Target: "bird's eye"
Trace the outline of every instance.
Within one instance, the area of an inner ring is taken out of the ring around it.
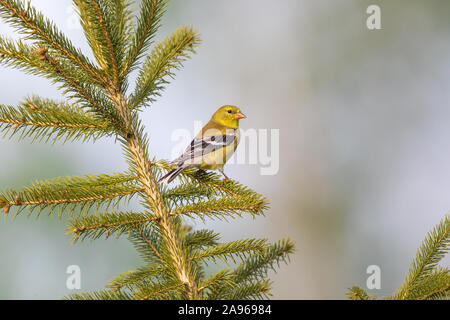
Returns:
[[[232,112],[232,110],[228,110],[227,112],[231,114]]]

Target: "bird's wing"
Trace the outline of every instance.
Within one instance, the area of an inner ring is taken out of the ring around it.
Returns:
[[[223,148],[232,144],[235,142],[236,136],[235,134],[226,134],[222,135],[218,135],[202,137],[198,138],[194,138],[191,143],[182,155],[173,161],[174,162],[180,165],[184,164],[186,162],[191,162],[204,156],[205,155]]]

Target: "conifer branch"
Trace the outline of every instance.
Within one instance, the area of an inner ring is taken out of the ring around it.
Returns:
[[[211,230],[201,229],[203,230],[197,230],[190,232],[185,236],[184,240],[187,246],[188,247],[194,249],[203,249],[214,246],[219,244],[220,235]]]
[[[183,283],[177,283],[170,281],[164,282],[157,282],[147,286],[141,287],[139,291],[133,294],[134,298],[140,300],[173,300],[180,299],[180,292],[183,288],[185,284]]]
[[[0,132],[4,132],[4,136],[9,135],[9,137],[19,135],[19,140],[32,135],[32,142],[45,140],[47,143],[51,138],[53,143],[63,138],[63,142],[69,141],[81,140],[84,142],[90,139],[94,141],[104,136],[111,135],[113,131],[108,122],[98,118],[91,114],[84,111],[76,105],[72,106],[66,103],[62,103],[47,99],[43,99],[35,96],[27,98],[21,105],[16,107],[0,105]]]
[[[353,287],[348,290],[350,290],[346,295],[348,299],[353,300],[371,300],[372,298],[361,288],[357,286],[353,286]]]
[[[450,272],[448,268],[442,268],[438,267],[426,277],[418,281],[412,286],[407,295],[404,299],[415,300],[426,300],[435,297],[441,298],[442,297],[448,297],[450,294]]]
[[[159,264],[164,262],[164,258],[162,256],[160,252],[161,248],[160,244],[161,240],[161,236],[157,229],[154,225],[148,224],[144,224],[143,226],[137,227],[130,233],[128,238],[142,258],[146,263],[151,264]]]
[[[73,0],[78,10],[83,28],[99,64],[109,77],[108,81],[110,81],[112,87],[109,90],[118,91],[121,85],[120,69],[122,68],[121,58],[124,53],[124,46],[127,42],[128,36],[125,34],[128,30],[127,26],[129,18],[129,14],[126,8],[128,6],[121,0],[112,1],[96,0]]]
[[[119,68],[118,63],[116,59],[114,46],[112,41],[110,32],[103,15],[103,11],[100,7],[99,1],[95,0],[90,0],[91,3],[95,11],[103,33],[106,41],[106,45],[108,49],[109,59],[111,62],[112,77],[113,85],[117,90],[119,86]]]
[[[85,34],[85,35],[97,61],[101,68],[105,72],[105,76],[108,69],[108,54],[104,38],[102,32],[100,24],[97,16],[92,4],[89,0],[73,0],[74,4],[80,18],[80,22]],[[107,79],[104,80],[108,83]]]
[[[411,265],[405,281],[398,290],[386,298],[397,300],[419,300],[446,299],[450,299],[450,272],[448,268],[443,268],[438,265],[439,262],[450,249],[450,215],[447,214],[428,234],[418,250],[415,258]],[[355,300],[359,300],[376,299],[376,297],[369,295],[359,287],[353,286],[347,294],[348,298]]]
[[[240,283],[250,280],[260,279],[267,277],[268,272],[270,269],[274,270],[275,263],[278,267],[281,261],[287,263],[288,256],[294,252],[294,243],[289,239],[285,239],[268,246],[261,255],[257,255],[251,256],[243,261],[233,272],[233,278],[235,282]]]
[[[177,69],[181,67],[183,62],[189,57],[188,53],[193,53],[195,48],[199,43],[198,33],[191,28],[186,26],[179,29],[154,48],[151,54],[147,59],[137,79],[135,92],[130,97],[128,106],[132,109],[140,108],[147,103],[153,102],[155,96],[159,96],[164,87],[168,82],[167,77],[174,77],[173,69]]]
[[[193,182],[195,183],[186,183],[167,190],[162,191],[164,199],[169,202],[174,206],[184,205],[189,204],[193,202],[202,200],[207,199],[211,199],[220,194],[213,188],[204,184]]]
[[[157,218],[147,214],[130,212],[112,212],[98,215],[79,216],[71,218],[68,223],[68,234],[73,234],[74,236],[73,241],[83,240],[87,238],[94,240],[106,234],[107,237],[117,233],[119,237],[123,233],[134,231],[138,225],[158,220]],[[143,189],[139,189],[139,191],[143,191]]]
[[[70,64],[63,64],[58,58],[52,57],[48,48],[36,48],[28,46],[21,41],[13,42],[0,36],[0,62],[10,66],[17,67],[36,75],[43,75],[53,80],[62,84],[60,89],[64,89],[64,93],[74,93],[70,98],[78,99],[82,106],[89,109],[102,117],[106,117],[114,127],[126,133],[126,131],[120,117],[117,113],[117,111],[103,95],[101,91],[94,86],[88,81],[84,81],[85,77],[71,67]]]
[[[261,281],[256,281],[239,285],[230,290],[227,294],[227,299],[232,300],[255,300],[266,299],[272,294],[270,293],[271,287],[271,282],[268,280]]]
[[[235,264],[236,260],[236,256],[242,259],[247,255],[253,253],[259,253],[264,252],[267,246],[267,239],[246,239],[244,240],[239,240],[225,243],[221,243],[213,247],[202,250],[197,250],[193,253],[192,260],[211,260],[215,262],[217,258],[226,263],[230,258]]]
[[[0,15],[3,19],[11,24],[18,31],[26,34],[29,38],[40,42],[43,46],[47,45],[53,48],[72,61],[75,65],[84,70],[93,77],[97,79],[101,83],[105,84],[106,80],[103,74],[90,62],[88,58],[83,55],[80,50],[75,48],[69,40],[58,30],[54,24],[47,19],[33,7],[28,3],[26,8],[21,0],[0,0]]]
[[[99,291],[91,292],[78,294],[74,294],[64,297],[65,300],[133,300],[133,296],[128,293],[122,291],[108,290],[101,290]]]
[[[236,216],[241,217],[243,213],[248,213],[252,216],[263,215],[263,211],[266,207],[266,203],[264,200],[256,199],[236,198],[238,199],[226,198],[220,198],[218,199],[213,199],[205,201],[201,201],[183,206],[179,206],[169,214],[173,215],[180,214],[193,218],[200,218],[203,222],[205,218],[214,219],[222,219],[226,220],[227,216],[232,218]]]
[[[134,70],[140,58],[144,55],[150,44],[155,34],[159,28],[160,21],[167,4],[167,0],[142,0],[140,14],[138,17],[136,29],[128,51],[126,55],[126,61],[123,73],[125,75]]]
[[[47,63],[44,54],[50,51],[54,57],[57,52],[45,46],[27,44],[20,40],[12,40],[2,36],[0,36],[0,63],[10,67],[21,69],[30,74],[41,76],[43,76],[56,82],[62,83],[62,88],[69,89],[67,85],[66,79],[62,78],[60,74],[56,72],[53,66]],[[83,70],[76,67],[66,57],[58,57],[56,61],[60,61],[66,70],[66,72],[79,82],[88,83],[94,86],[99,86],[100,84],[93,78]]]
[[[115,291],[126,289],[132,290],[137,285],[140,287],[145,287],[152,283],[150,279],[159,275],[164,272],[165,269],[161,266],[146,266],[138,268],[135,270],[128,271],[123,273],[109,281],[107,287]]]
[[[412,287],[419,281],[430,274],[436,267],[438,263],[448,251],[450,248],[450,215],[446,215],[442,221],[430,231],[420,247],[412,264],[409,270],[407,278],[399,290],[393,295],[393,299],[405,299],[407,298]]]
[[[209,194],[220,195],[226,195],[239,198],[244,196],[251,197],[259,197],[267,202],[263,197],[249,188],[235,181],[231,180],[223,181],[222,177],[216,173],[193,169],[185,169],[179,176],[184,185],[191,183],[200,185],[204,188],[211,187]],[[174,165],[165,161],[156,161],[151,164],[157,167],[163,169],[166,173],[174,168]],[[172,192],[178,190],[176,189],[169,191]]]
[[[233,287],[237,284],[234,282],[229,270],[225,269],[213,275],[207,279],[201,282],[199,286],[199,292],[202,292],[204,297],[208,297],[201,291],[205,291],[207,290],[211,292],[215,292],[216,287],[220,286],[222,288],[228,288],[228,289]]]
[[[159,258],[160,262],[164,262],[164,258],[162,256],[159,252],[159,251],[151,241],[146,235],[142,229],[137,228],[136,232],[138,233],[145,242],[151,249],[158,258]]]
[[[26,187],[19,191],[13,190],[8,190],[0,193],[0,208],[4,208],[4,212],[8,213],[13,206],[18,208],[16,215],[27,207],[30,214],[37,208],[40,212],[46,208],[50,208],[50,213],[57,209],[59,215],[67,208],[72,214],[77,207],[80,212],[86,211],[94,207],[98,210],[102,207],[118,206],[119,202],[123,199],[128,199],[143,189],[134,185],[134,177],[127,175],[117,174],[115,175],[106,175],[58,178],[50,181],[38,181],[33,183],[31,187]]]
[[[110,123],[114,125],[123,132],[127,131],[121,119],[117,114],[115,109],[111,107],[106,103],[99,103],[99,99],[100,100],[94,90],[87,85],[84,85],[79,81],[70,75],[58,61],[57,59],[51,58],[47,52],[42,55],[43,60],[48,62],[53,67],[57,74],[59,74],[77,94],[78,97],[86,101],[98,112],[108,119]]]

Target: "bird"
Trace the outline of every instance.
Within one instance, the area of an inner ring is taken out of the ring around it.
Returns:
[[[224,182],[230,178],[224,173],[223,168],[228,159],[233,155],[239,143],[240,139],[239,121],[246,117],[237,106],[229,105],[224,105],[217,110],[209,121],[194,138],[182,155],[172,161],[177,165],[174,169],[170,171],[159,180],[158,184],[164,182],[168,184],[172,182],[176,177],[186,169],[194,167],[203,170],[218,170],[224,177]]]

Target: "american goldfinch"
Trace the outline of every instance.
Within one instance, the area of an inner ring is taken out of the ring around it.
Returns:
[[[169,172],[157,182],[159,183],[163,182],[170,183],[184,170],[188,168],[195,167],[200,169],[219,170],[228,181],[228,178],[223,171],[223,167],[226,162],[232,155],[236,149],[240,139],[239,124],[239,120],[246,117],[237,106],[226,105],[219,108],[213,115],[211,119],[202,129],[193,140],[181,156],[172,161],[178,166]]]

